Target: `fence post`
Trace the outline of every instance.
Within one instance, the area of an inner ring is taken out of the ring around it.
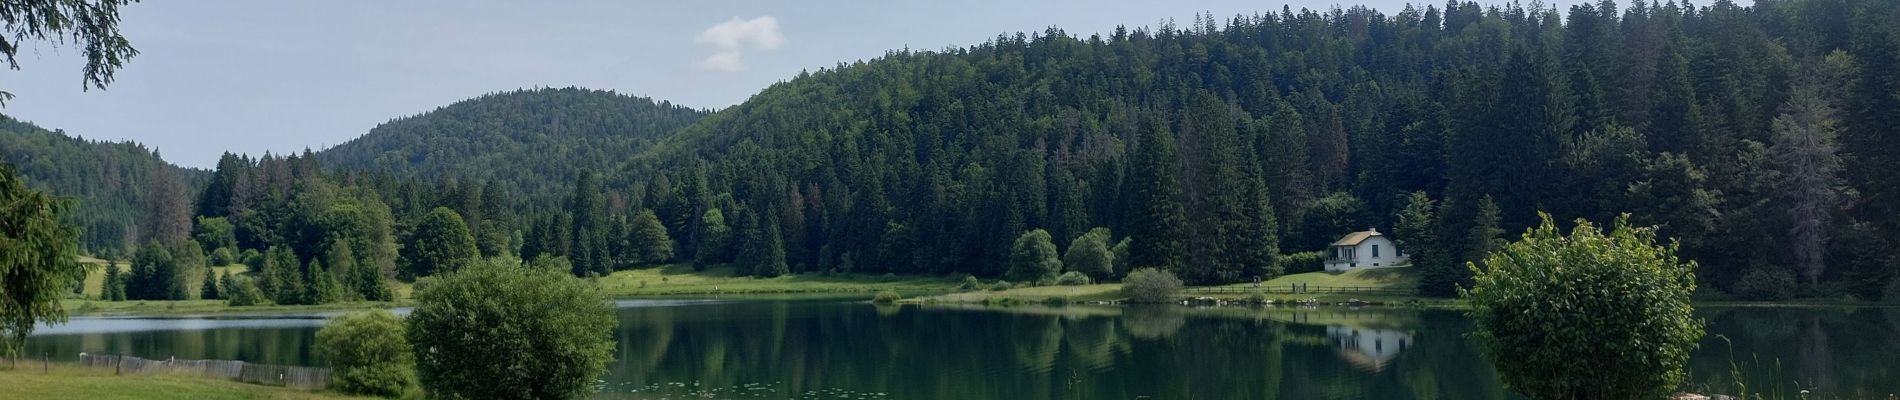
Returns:
[[[43,361],[43,374],[47,374],[50,373],[50,354],[43,351],[42,355]]]
[[[114,358],[115,375],[122,375],[122,363],[124,355],[122,351],[118,356]]]

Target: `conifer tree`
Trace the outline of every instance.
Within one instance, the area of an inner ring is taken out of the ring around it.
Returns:
[[[1181,194],[1176,178],[1179,170],[1179,162],[1175,154],[1173,137],[1157,117],[1148,116],[1140,132],[1128,188],[1132,191],[1128,221],[1129,236],[1133,239],[1130,250],[1130,263],[1134,268],[1153,267],[1176,271],[1182,266],[1184,255],[1183,238],[1186,232],[1186,222],[1180,198]]]

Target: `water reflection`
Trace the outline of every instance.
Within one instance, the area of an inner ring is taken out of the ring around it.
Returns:
[[[747,301],[635,300],[617,302],[616,359],[606,376],[604,398],[983,398],[990,399],[1217,398],[1230,399],[1418,398],[1511,399],[1465,335],[1471,324],[1457,312],[1393,309],[1181,307],[910,305],[875,306],[861,301]],[[1766,382],[1788,382],[1785,393],[1808,388],[1824,398],[1879,398],[1900,391],[1900,364],[1890,361],[1900,350],[1900,309],[1719,309],[1701,311],[1711,334],[1730,337],[1734,348],[1714,337],[1704,341],[1690,362],[1692,384],[1719,390],[1732,387],[1730,352],[1742,359],[1743,377],[1758,389]],[[125,353],[150,358],[211,358],[294,365],[323,365],[311,349],[315,333],[328,313],[148,318],[76,318],[72,323],[44,329],[28,339],[27,354]]]

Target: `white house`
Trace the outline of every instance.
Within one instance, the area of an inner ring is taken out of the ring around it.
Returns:
[[[1407,265],[1408,257],[1398,249],[1393,242],[1375,229],[1350,233],[1330,245],[1330,253],[1325,263],[1325,270],[1331,272],[1341,272],[1355,269],[1382,268]]]

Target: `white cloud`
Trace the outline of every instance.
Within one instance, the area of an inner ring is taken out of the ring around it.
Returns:
[[[774,50],[785,44],[785,38],[781,32],[776,18],[772,16],[761,16],[747,20],[737,17],[713,26],[700,33],[695,39],[695,43],[713,48],[714,53],[703,60],[701,65],[710,70],[726,72],[735,72],[743,70],[744,66],[742,62],[743,51],[748,49],[765,50]]]

